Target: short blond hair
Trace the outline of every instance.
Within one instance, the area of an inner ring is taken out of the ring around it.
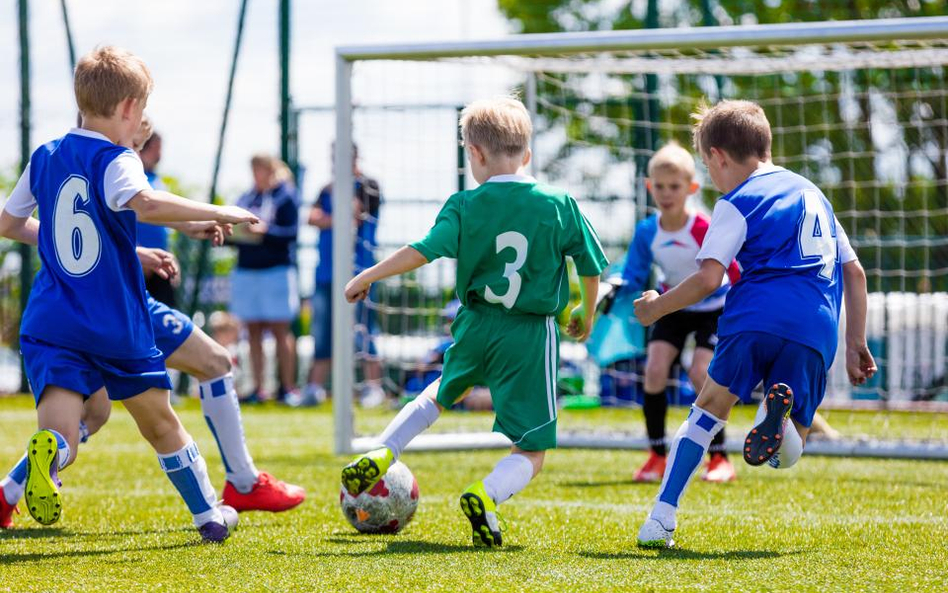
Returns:
[[[251,161],[252,168],[261,168],[270,171],[278,183],[291,182],[293,177],[292,172],[288,165],[282,160],[272,155],[265,153],[259,153],[252,156]]]
[[[524,154],[529,146],[532,133],[532,125],[528,111],[522,102],[512,97],[497,97],[492,99],[480,100],[468,104],[461,112],[460,125],[462,139],[465,145],[475,145],[492,155],[514,157]]]
[[[137,152],[141,152],[154,133],[153,123],[147,114],[143,114],[141,123],[133,139],[133,149]]]
[[[647,168],[647,173],[650,178],[658,171],[678,173],[686,177],[689,181],[695,178],[696,171],[696,167],[694,158],[692,154],[675,141],[671,141],[661,148],[650,158]]]
[[[74,76],[74,88],[79,111],[85,116],[111,117],[119,103],[130,98],[146,101],[153,88],[153,81],[150,73],[143,60],[126,50],[112,46],[103,46],[95,49],[82,57],[76,66]]]
[[[737,161],[743,162],[753,155],[762,160],[769,160],[771,155],[772,134],[769,122],[763,109],[756,103],[744,100],[724,100],[712,106],[702,105],[693,116],[695,120],[693,135],[695,149],[702,155],[709,154],[712,147],[726,152]]]

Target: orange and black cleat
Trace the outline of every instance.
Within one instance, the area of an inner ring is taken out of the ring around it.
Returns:
[[[745,460],[749,465],[756,466],[763,465],[778,452],[783,439],[785,423],[792,409],[793,397],[792,390],[785,384],[779,383],[773,385],[765,396],[763,404],[765,412],[764,419],[749,432],[745,440],[743,455]]]

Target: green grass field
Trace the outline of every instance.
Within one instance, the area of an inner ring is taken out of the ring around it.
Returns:
[[[489,471],[501,452],[405,454],[421,486],[422,500],[414,522],[397,536],[359,536],[347,525],[338,508],[338,473],[344,460],[331,454],[331,415],[328,408],[299,411],[263,406],[244,411],[249,440],[258,467],[308,488],[310,498],[299,508],[283,515],[244,514],[237,534],[223,546],[198,545],[186,511],[126,413],[117,407],[109,425],[82,449],[77,464],[64,472],[65,517],[53,528],[42,528],[26,515],[17,517],[16,529],[0,532],[0,591],[125,591],[150,590],[239,591],[249,590],[350,591],[717,591],[775,590],[944,591],[948,585],[948,463],[806,457],[795,469],[784,472],[739,466],[739,481],[724,485],[695,484],[686,496],[677,537],[680,550],[640,551],[634,544],[636,532],[657,490],[656,485],[635,485],[628,479],[645,454],[638,452],[553,451],[545,471],[526,491],[502,507],[509,527],[502,550],[475,550],[455,499],[462,488]],[[0,399],[0,460],[7,465],[16,460],[36,421],[30,398]],[[214,443],[193,400],[178,410],[206,456],[216,485],[223,486],[223,473]],[[564,426],[640,423],[638,412],[564,412]],[[489,426],[489,416],[459,415],[442,423]],[[919,420],[906,414],[888,422],[907,429]],[[735,429],[747,425],[749,410],[741,410],[734,420]],[[833,418],[846,425],[861,425],[862,416]],[[384,415],[372,414],[365,425],[383,425]]]

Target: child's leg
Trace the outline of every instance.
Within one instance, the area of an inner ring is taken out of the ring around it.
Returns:
[[[657,520],[666,530],[673,530],[676,525],[676,513],[681,496],[699,465],[709,446],[714,435],[723,428],[733,406],[739,399],[709,377],[688,417],[679,429],[671,445],[669,462],[660,489],[658,499],[649,517]]]
[[[703,480],[715,482],[726,482],[736,479],[736,473],[734,467],[727,458],[726,443],[726,430],[723,428],[714,435],[708,450],[709,460],[706,470],[702,476]],[[696,390],[700,392],[707,378],[707,372],[713,356],[713,349],[706,347],[697,346],[694,351],[692,362],[689,372],[689,378]],[[696,334],[696,338],[703,337]]]
[[[199,380],[200,402],[205,419],[218,445],[225,468],[228,481],[232,483],[239,492],[249,492],[257,481],[258,472],[247,448],[237,395],[234,386],[231,361],[228,351],[198,328],[194,328],[188,337],[166,360],[167,366],[189,374]]]
[[[537,474],[541,471],[545,456],[545,451],[526,451],[515,446],[511,450],[511,454],[500,460],[489,475],[483,479],[484,488],[488,496],[498,505],[504,502],[524,489]]]
[[[644,388],[643,410],[650,447],[655,454],[662,456],[666,455],[665,429],[668,405],[666,391],[670,369],[679,351],[674,345],[663,340],[652,340],[648,345],[645,373]]]
[[[379,437],[380,444],[392,452],[393,459],[397,460],[410,441],[433,424],[437,420],[444,409],[436,400],[441,379],[439,378],[426,387],[415,399],[404,406],[392,421],[388,425]]]
[[[183,427],[170,405],[170,391],[154,388],[122,401],[136,422],[141,433],[156,451],[162,468],[186,503],[193,516],[195,525],[199,527],[211,522],[223,524],[224,520],[216,505],[217,501],[216,493],[208,477],[206,464],[196,445]]]
[[[74,391],[54,386],[48,386],[44,390],[37,407],[38,425],[39,430],[48,430],[57,435],[59,454],[57,462],[58,469],[63,469],[72,463],[75,459],[80,438],[79,425],[83,415],[84,403],[82,395]]]

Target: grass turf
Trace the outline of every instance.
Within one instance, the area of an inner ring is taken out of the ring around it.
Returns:
[[[338,510],[338,473],[344,460],[331,454],[331,415],[327,409],[291,410],[262,406],[245,410],[248,438],[258,466],[308,489],[310,498],[299,508],[283,515],[244,514],[237,534],[223,546],[198,545],[186,511],[126,413],[117,408],[109,425],[82,448],[78,463],[64,472],[65,516],[57,525],[45,529],[23,514],[12,531],[0,531],[0,590],[161,590],[482,591],[644,590],[667,591],[779,590],[944,591],[948,572],[948,508],[948,463],[810,457],[787,473],[738,465],[739,481],[723,485],[693,484],[679,517],[678,551],[637,550],[634,538],[657,490],[656,485],[635,485],[628,478],[645,455],[637,452],[563,450],[551,453],[543,474],[523,493],[502,507],[509,527],[502,550],[474,550],[455,498],[463,487],[488,472],[501,452],[409,453],[404,457],[421,484],[422,500],[414,522],[397,536],[361,536],[353,532]],[[0,460],[13,464],[36,423],[30,398],[0,399]],[[222,486],[223,472],[213,440],[193,400],[178,410],[206,456],[215,483]],[[637,412],[563,413],[562,425],[573,426],[642,422]],[[468,414],[445,418],[443,424],[489,426],[489,416]],[[367,427],[384,424],[384,414],[363,415]],[[750,411],[740,409],[733,425],[747,426]],[[918,419],[894,416],[894,424],[909,426]],[[845,424],[862,426],[858,414]]]

